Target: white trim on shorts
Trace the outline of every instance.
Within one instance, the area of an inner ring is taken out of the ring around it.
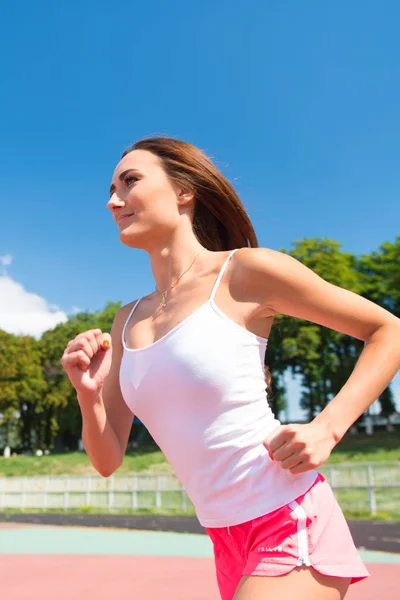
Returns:
[[[306,525],[307,519],[307,515],[305,511],[296,501],[289,502],[289,506],[293,511],[297,518],[297,526],[298,548],[298,557],[297,566],[302,566],[303,564],[309,567],[312,566],[309,557],[309,548]]]

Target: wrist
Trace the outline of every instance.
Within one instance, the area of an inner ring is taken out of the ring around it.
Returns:
[[[333,448],[340,442],[345,432],[341,427],[326,415],[322,412],[314,418],[313,423],[323,428],[325,437],[331,442]]]
[[[98,390],[99,391],[78,391],[77,396],[78,402],[82,410],[103,406],[102,391]]]

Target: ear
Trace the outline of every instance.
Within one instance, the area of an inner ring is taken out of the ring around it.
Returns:
[[[194,198],[194,192],[190,190],[181,188],[179,191],[178,196],[178,205],[181,206],[186,206],[193,202]]]

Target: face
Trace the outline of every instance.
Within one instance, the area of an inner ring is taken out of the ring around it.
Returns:
[[[192,194],[186,192],[169,180],[157,156],[145,150],[134,150],[121,159],[114,172],[110,189],[110,198],[107,206],[112,212],[120,232],[120,240],[127,246],[149,250],[167,241],[180,224],[183,211],[187,210],[192,198]]]

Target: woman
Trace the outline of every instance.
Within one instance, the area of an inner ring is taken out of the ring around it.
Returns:
[[[108,205],[117,224],[122,244],[149,252],[156,291],[119,309],[110,335],[97,329],[82,333],[69,343],[61,360],[77,393],[83,419],[83,442],[97,472],[108,477],[122,464],[134,414],[143,422],[165,454],[195,505],[197,516],[213,541],[218,583],[222,599],[247,600],[285,598],[335,600],[343,598],[350,584],[369,575],[357,552],[342,513],[326,480],[315,470],[324,463],[347,430],[388,385],[400,366],[400,321],[384,309],[348,291],[329,284],[293,258],[279,252],[257,248],[256,234],[234,189],[200,150],[184,142],[168,138],[152,138],[135,143],[123,156],[114,172]],[[305,319],[364,340],[365,347],[347,384],[310,424],[281,426],[272,414],[265,397],[264,354],[274,316],[279,313]],[[130,287],[135,273],[127,274]]]

